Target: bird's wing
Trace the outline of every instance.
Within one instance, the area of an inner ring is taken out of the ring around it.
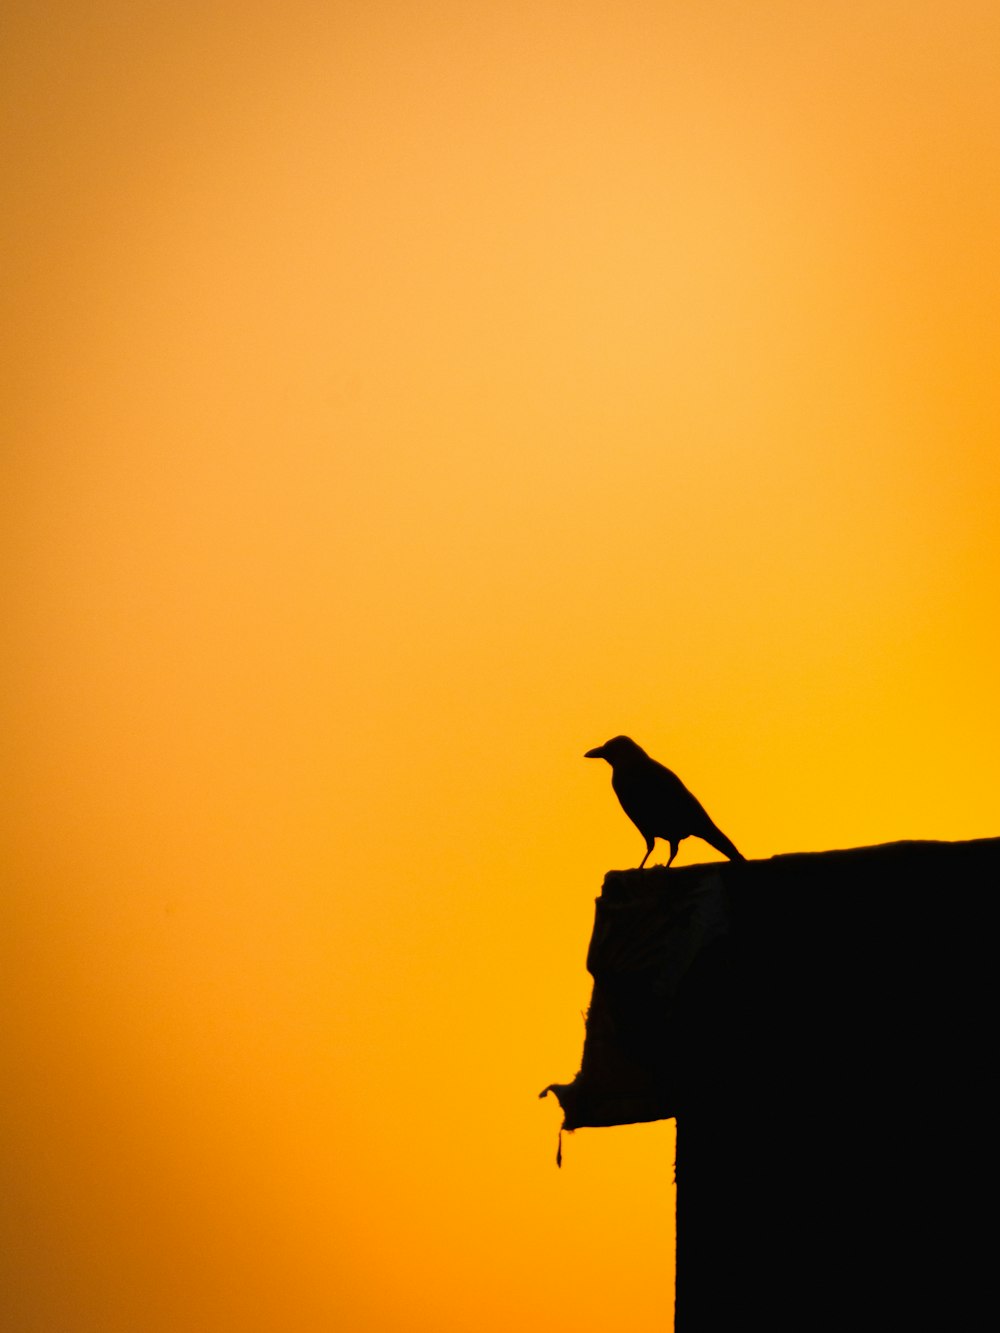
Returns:
[[[648,778],[649,789],[659,803],[689,815],[704,811],[697,800],[676,774],[657,761],[652,760]]]
[[[644,835],[670,838],[687,836],[700,817],[707,818],[696,800],[676,775],[657,761],[650,759],[647,764],[637,765],[613,779],[617,795],[626,813]]]

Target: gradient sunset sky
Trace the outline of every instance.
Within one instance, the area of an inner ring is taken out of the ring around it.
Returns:
[[[1000,11],[995,0],[491,3],[11,0],[3,20],[6,326],[2,363],[5,785],[1,996],[5,1048],[0,1256],[8,1333],[590,1333],[670,1327],[673,1124],[578,1132],[554,1167],[559,1108],[536,1093],[577,1071],[590,986],[583,962],[603,872],[637,864],[645,848],[585,750],[625,731],[680,774],[747,857],[895,840],[998,835],[1000,533]],[[716,855],[688,841],[680,864]]]

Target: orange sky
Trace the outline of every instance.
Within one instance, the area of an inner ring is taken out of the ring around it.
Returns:
[[[584,750],[624,730],[679,773],[748,856],[906,838],[996,836],[1000,233],[1000,14],[992,0],[732,3],[192,3],[12,3],[3,35],[8,331],[3,353],[6,791],[1,1001],[12,1081],[0,1112],[5,1169],[0,1244],[11,1333],[493,1333],[666,1327],[672,1268],[672,1124],[578,1133],[554,1168],[558,1109],[535,1094],[578,1067],[592,903],[605,869],[638,863],[644,847]]]

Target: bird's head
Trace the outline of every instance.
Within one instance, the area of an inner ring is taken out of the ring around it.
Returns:
[[[626,765],[646,756],[641,747],[627,736],[620,735],[609,740],[603,745],[590,750],[583,757],[604,759],[613,767],[620,765]]]

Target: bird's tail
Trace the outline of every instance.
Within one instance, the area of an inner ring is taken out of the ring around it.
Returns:
[[[745,861],[746,859],[720,829],[710,821],[707,831],[701,835],[704,841],[733,861]]]

